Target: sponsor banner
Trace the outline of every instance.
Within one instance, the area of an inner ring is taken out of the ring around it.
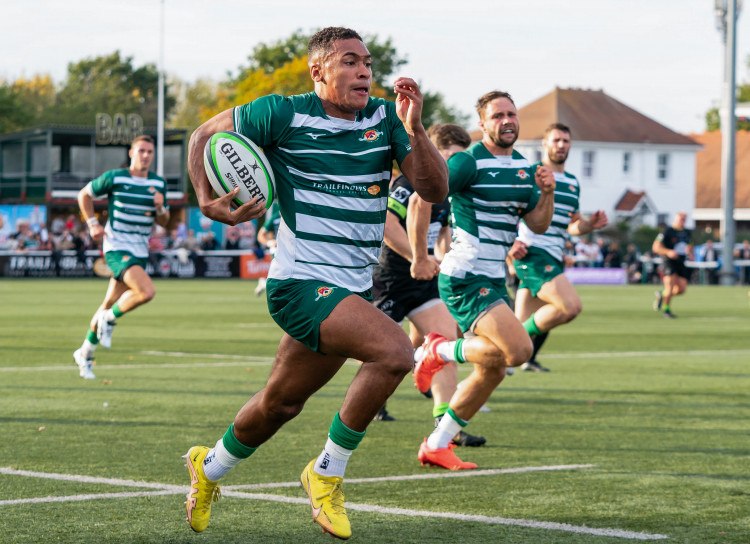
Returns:
[[[153,278],[256,278],[266,277],[271,257],[259,260],[253,254],[237,251],[219,251],[194,254],[178,250],[150,254],[145,271]],[[24,253],[0,252],[0,277],[110,277],[110,271],[100,252],[93,250],[80,254],[74,251],[53,252],[47,251],[32,251]]]
[[[572,284],[588,284],[611,285],[623,285],[627,283],[627,270],[620,268],[601,268],[579,267],[565,268],[565,275]]]
[[[240,256],[240,277],[244,279],[255,279],[267,276],[271,261],[271,257],[267,255],[262,259],[258,259],[254,254],[244,254]]]

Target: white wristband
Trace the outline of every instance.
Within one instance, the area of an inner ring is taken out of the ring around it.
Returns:
[[[86,222],[89,228],[96,226],[100,224],[96,216],[92,216],[86,220]]]

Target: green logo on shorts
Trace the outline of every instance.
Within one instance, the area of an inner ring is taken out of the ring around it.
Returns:
[[[317,289],[317,296],[315,300],[316,301],[317,301],[321,298],[325,298],[331,294],[334,288],[332,287],[326,286],[322,286]]]

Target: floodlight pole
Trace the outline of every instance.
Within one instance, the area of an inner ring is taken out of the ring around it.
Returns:
[[[736,227],[734,219],[735,189],[735,144],[736,122],[736,23],[738,15],[737,0],[715,0],[715,9],[719,27],[724,42],[725,54],[724,88],[720,113],[722,140],[721,165],[721,202],[723,213],[720,227],[722,266],[720,272],[720,285],[732,285],[736,284],[734,266],[734,246],[736,238]]]
[[[156,156],[157,160],[157,175],[164,177],[164,0],[160,1],[160,34],[158,76],[158,100],[157,123],[157,152]]]

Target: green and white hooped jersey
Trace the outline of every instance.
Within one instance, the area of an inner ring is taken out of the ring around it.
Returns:
[[[546,251],[557,260],[562,261],[565,242],[567,238],[567,229],[571,221],[571,214],[578,212],[580,208],[580,185],[576,177],[566,172],[562,173],[554,172],[556,184],[554,196],[554,214],[549,229],[543,234],[536,234],[528,228],[523,220],[519,225],[518,239],[526,244]]]
[[[516,151],[510,156],[493,156],[480,141],[467,151],[455,154],[448,161],[450,177],[449,182],[449,192],[452,212],[453,240],[450,252],[445,256],[440,269],[442,274],[463,279],[467,273],[494,278],[505,278],[505,259],[508,251],[516,237],[517,226],[520,218],[535,207],[539,199],[539,193],[529,161]]]
[[[359,293],[372,287],[372,271],[378,261],[383,235],[392,165],[394,157],[400,165],[411,149],[408,137],[392,102],[371,97],[366,107],[358,112],[354,121],[328,117],[315,93],[287,97],[269,95],[234,109],[234,126],[236,131],[248,137],[263,149],[275,174],[277,196],[281,217],[277,235],[278,249],[269,271],[269,278],[284,279],[323,280]]]
[[[164,194],[166,208],[166,180],[149,171],[147,178],[132,177],[128,169],[106,171],[87,185],[87,192],[93,197],[108,196],[109,219],[105,227],[105,235],[103,243],[103,252],[126,251],[137,257],[145,258],[149,255],[148,244],[156,214],[156,209],[153,201],[154,195],[157,191]]]

